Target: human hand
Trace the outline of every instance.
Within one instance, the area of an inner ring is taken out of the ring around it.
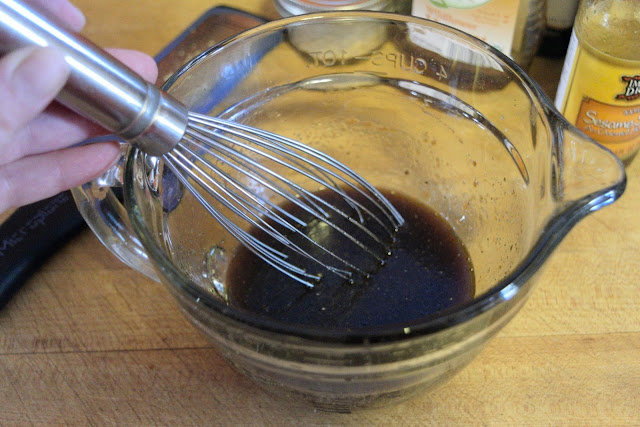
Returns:
[[[14,51],[0,58],[0,212],[37,201],[82,184],[98,176],[116,162],[120,155],[119,145],[114,142],[104,142],[79,146],[73,146],[84,139],[106,133],[101,128],[67,109],[53,100],[68,78],[69,69],[61,53],[52,48],[30,47]],[[84,15],[67,0],[33,0],[29,2],[41,10],[47,10],[73,31],[80,31],[84,25]],[[150,82],[157,79],[157,68],[153,58],[140,52],[120,49],[107,49],[110,53]]]

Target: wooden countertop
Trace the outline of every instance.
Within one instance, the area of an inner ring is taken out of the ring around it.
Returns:
[[[127,268],[112,256],[88,230],[82,233],[43,266],[4,310],[0,311],[0,425],[211,424],[440,424],[634,424],[640,422],[640,225],[640,159],[628,169],[628,189],[619,201],[582,221],[561,244],[547,264],[527,305],[469,366],[448,383],[430,393],[394,407],[349,415],[315,412],[269,396],[226,364],[211,345],[185,320],[164,287]],[[200,0],[76,0],[89,19],[84,33],[102,45],[134,48],[155,54],[215,2]],[[531,73],[550,94],[554,93],[562,61],[536,59]],[[277,15],[270,0],[236,2],[235,6],[271,19]]]

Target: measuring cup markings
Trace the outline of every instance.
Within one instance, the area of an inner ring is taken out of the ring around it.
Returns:
[[[366,61],[372,65],[379,67],[392,64],[394,69],[399,69],[421,75],[425,75],[430,69],[440,79],[448,79],[449,73],[444,65],[433,59],[426,59],[413,54],[390,52],[386,52],[377,50],[365,55],[351,55],[349,51],[342,49],[338,51],[331,49],[320,51],[316,51],[308,52],[314,62],[308,66],[323,67],[331,67],[337,65],[345,65],[351,60]]]

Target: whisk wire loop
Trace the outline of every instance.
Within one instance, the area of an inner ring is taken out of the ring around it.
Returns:
[[[271,237],[294,252],[314,261],[330,271],[346,279],[352,278],[352,270],[361,274],[367,274],[352,263],[332,252],[304,234],[300,233],[300,236],[313,245],[351,269],[349,270],[341,269],[322,261],[291,241],[264,219],[265,217],[288,230],[295,233],[299,233],[297,228],[270,210],[261,209],[256,205],[252,205],[245,199],[230,191],[213,179],[207,179],[208,175],[199,166],[187,159],[178,149],[164,156],[167,164],[178,178],[190,191],[195,191],[194,187],[180,172],[186,170],[187,174],[219,202],[228,209],[250,224],[266,233]],[[197,199],[208,211],[226,227],[233,223],[233,235],[250,248],[257,244],[263,248],[267,246],[240,228],[214,207],[198,192]],[[260,254],[268,256],[275,253],[279,258],[286,258],[283,253],[271,248],[270,251],[257,250]],[[377,255],[365,247],[361,248],[375,257]],[[336,226],[333,227],[343,234],[348,235],[345,231]],[[320,278],[315,275],[307,275],[309,277]],[[288,269],[291,263],[285,263]],[[256,209],[257,213],[253,212],[252,208]]]
[[[342,210],[337,208],[304,188],[289,181],[281,175],[275,174],[272,170],[240,153],[236,147],[223,145],[215,138],[195,140],[193,132],[188,132],[190,142],[198,145],[200,149],[198,153],[200,161],[204,162],[212,172],[222,177],[246,195],[255,199],[253,192],[229,175],[221,173],[220,168],[208,161],[202,154],[208,154],[223,163],[230,166],[236,170],[242,169],[246,176],[256,181],[261,185],[273,191],[278,195],[295,204],[315,217],[320,218],[328,225],[370,255],[382,262],[382,258],[367,246],[330,220],[330,216],[327,210],[321,209],[315,212],[312,208],[320,203],[347,220],[370,238],[375,243],[384,248],[388,244],[365,226],[362,221],[359,222]],[[304,227],[307,224],[267,199],[260,199],[262,205],[268,205]],[[280,182],[284,182],[296,192],[290,193],[267,177],[266,173],[270,174]],[[361,205],[363,210],[383,227],[387,226],[367,208]],[[354,265],[341,258],[335,257],[352,269],[359,271]],[[304,195],[306,201],[313,201],[312,206],[302,202],[295,196]],[[237,141],[220,134],[220,138],[233,144]],[[268,158],[274,158],[263,151],[251,150]],[[325,249],[314,241],[305,236],[312,243],[321,249]],[[281,225],[285,225],[277,218],[267,215]],[[197,156],[190,148],[183,147],[194,156]],[[348,200],[348,196],[342,192],[338,192]],[[238,141],[237,146],[247,146]],[[217,152],[222,151],[226,156],[222,156]],[[206,179],[211,178],[206,174],[202,174]],[[280,160],[281,165],[290,166]],[[384,227],[385,231],[392,235],[388,229]],[[350,206],[355,207],[355,203],[349,203]],[[250,163],[250,167],[246,165],[245,161]],[[331,252],[327,251],[332,256],[336,256]],[[315,178],[315,182],[322,182]],[[263,170],[264,174],[257,172]]]
[[[231,164],[213,151],[221,151],[224,157],[232,160],[254,179],[303,209],[316,215],[328,218],[331,211],[340,215],[365,232],[379,244],[386,244],[363,225],[364,217],[363,213],[378,223],[389,236],[393,235],[402,219],[391,206],[390,212],[381,209],[388,219],[399,219],[397,224],[385,222],[376,215],[367,207],[353,199],[335,182],[335,178],[364,194],[365,192],[338,174],[316,162],[310,164],[309,159],[285,147],[275,144],[265,137],[269,136],[273,139],[286,140],[290,146],[294,145],[304,148],[309,148],[297,142],[262,130],[256,130],[253,135],[248,133],[248,127],[227,122],[222,125],[216,125],[214,132],[207,128],[197,125],[190,125],[187,132],[189,142],[197,144],[201,150],[228,164]],[[339,194],[358,215],[359,221],[302,186],[275,172],[273,168],[264,164],[265,158],[313,181]],[[262,161],[257,161],[241,152],[241,150],[246,150],[259,156]],[[294,191],[290,194],[275,182],[283,183]],[[314,154],[321,153],[316,150],[305,150]],[[335,160],[331,159],[331,164],[338,164]],[[318,212],[311,212],[311,208],[315,208]],[[340,167],[351,173],[345,166]],[[220,143],[225,140],[229,145]],[[375,201],[367,194],[370,201]],[[199,118],[198,123],[205,122]],[[240,131],[234,127],[241,127]],[[200,139],[194,131],[199,133]],[[256,134],[262,136],[257,139]],[[215,169],[215,165],[208,165]],[[383,208],[377,203],[378,208]]]
[[[341,245],[351,244],[376,263],[382,263],[397,228],[403,219],[378,191],[348,168],[330,157],[317,150],[285,137],[218,118],[189,113],[189,124],[181,142],[172,150],[163,156],[166,165],[186,188],[225,229],[240,242],[270,265],[307,286],[311,286],[321,277],[321,273],[313,273],[301,268],[291,258],[292,254],[308,259],[332,273],[349,280],[354,279],[354,274],[367,275],[367,271],[354,263],[350,257],[352,250],[347,247],[338,248],[339,253],[304,232],[310,221],[319,221],[345,239]],[[328,202],[316,192],[322,188],[339,195],[345,206]],[[242,221],[273,239],[265,241],[248,232],[246,226],[238,225]],[[283,208],[278,200],[287,201],[301,210],[297,214]],[[345,189],[351,189],[364,197],[362,201],[355,200]],[[335,217],[349,225],[349,231],[334,221]],[[274,247],[274,242],[283,246],[280,250]],[[304,220],[298,215],[306,211]]]
[[[321,151],[292,139],[270,132],[215,117],[202,115],[190,112],[189,117],[190,123],[189,127],[194,127],[196,123],[241,137],[267,148],[293,156],[305,163],[309,162],[308,158],[286,148],[296,150],[314,159],[314,169],[324,172],[356,191],[380,209],[390,223],[396,228],[403,224],[404,220],[399,213],[378,190],[349,168]],[[325,164],[346,176],[341,176],[329,168],[324,167],[321,163]],[[338,186],[334,184],[333,189],[340,191],[343,196],[348,197]],[[354,199],[349,198],[351,203],[357,203]],[[298,169],[298,173],[305,173]],[[236,140],[232,143],[241,143]],[[349,181],[346,177],[350,178],[353,182]]]
[[[212,173],[219,176],[224,180],[240,191],[248,198],[256,202],[256,205],[266,209],[261,209],[262,214],[269,216],[269,212],[276,211],[284,215],[298,224],[303,227],[308,224],[286,211],[276,204],[267,199],[257,196],[256,192],[252,190],[241,182],[215,165],[205,157],[202,156],[203,153],[212,157],[216,160],[229,166],[234,169],[234,164],[227,158],[220,155],[206,146],[191,139],[192,144],[196,144],[200,148],[197,152],[184,144],[181,148],[189,153],[191,158],[197,158],[207,166]],[[247,172],[247,176],[266,188],[283,197],[287,197],[287,192],[283,189],[264,177],[258,174]],[[196,168],[202,177],[207,180],[212,180],[217,187],[218,182],[209,174],[201,169],[194,163],[189,161],[189,164]],[[178,154],[187,161],[189,160],[183,154]]]
[[[261,170],[292,188],[294,192],[290,197],[285,196],[289,201],[308,211],[311,206],[318,209],[318,215],[329,217],[326,208],[338,214],[366,233],[379,244],[387,244],[364,226],[364,214],[376,222],[391,238],[403,219],[387,201],[380,195],[381,199],[388,204],[389,211],[383,209],[382,205],[360,188],[348,180],[318,162],[310,163],[307,158],[287,148],[271,142],[267,137],[280,141],[286,141],[288,146],[300,147],[307,152],[314,154],[322,153],[289,139],[258,129],[252,134],[247,133],[253,128],[226,122],[220,126],[215,118],[211,118],[215,125],[214,138],[206,137],[203,141],[208,143],[208,148],[223,150],[230,157],[237,158],[241,156],[238,149],[245,149],[310,179],[322,186],[339,194],[348,205],[357,213],[358,219],[354,219],[352,215],[345,213],[312,192],[276,173],[270,168],[245,156],[240,157],[245,161],[249,162],[251,167],[243,165],[250,171]],[[335,182],[333,177],[366,196],[369,201],[379,208],[386,218],[385,222],[365,206],[352,198]],[[323,154],[323,158],[329,159],[328,165],[336,165],[353,175],[349,169]],[[188,128],[198,130],[202,135],[211,134],[210,130],[197,125],[192,125]],[[279,154],[278,157],[259,148],[263,148]],[[377,192],[377,190],[359,178],[369,188]],[[230,145],[221,145],[219,140],[227,141]],[[251,142],[253,146],[243,142],[239,137]],[[204,119],[199,119],[197,123],[203,123]],[[192,132],[188,131],[188,135],[195,136]],[[236,137],[229,137],[226,132]],[[237,125],[241,130],[234,129]],[[313,168],[308,167],[312,164]]]
[[[346,279],[351,278],[352,270],[366,275],[366,273],[345,259],[328,250],[304,234],[301,234],[306,240],[346,266],[351,270],[340,269],[321,260],[291,241],[264,219],[266,217],[289,231],[299,233],[297,228],[270,210],[260,209],[260,203],[252,204],[246,199],[230,191],[211,177],[196,164],[187,158],[178,148],[164,156],[166,164],[174,173],[185,187],[194,194],[197,199],[215,219],[219,221],[233,236],[264,259],[267,258],[272,266],[277,265],[279,270],[285,270],[296,275],[301,275],[306,278],[320,279],[318,275],[308,273],[284,260],[288,257],[284,253],[274,249],[245,231],[217,209],[188,181],[181,171],[187,171],[187,174],[219,202],[236,215],[267,234],[278,242],[294,252],[314,261],[328,270]],[[308,286],[312,286],[311,282],[301,281]],[[259,199],[265,203],[272,204],[264,199]],[[252,192],[247,194],[252,197]]]
[[[178,173],[176,175],[180,181],[206,209],[211,216],[223,226],[231,235],[270,265],[288,276],[309,287],[313,287],[315,282],[320,278],[317,274],[308,273],[307,271],[285,260],[289,257],[284,253],[277,250],[261,241],[245,231],[218,210],[214,208],[202,194],[188,181],[184,175]],[[171,155],[165,155],[164,160],[171,170],[180,170],[185,167],[179,162],[174,163],[177,159]]]

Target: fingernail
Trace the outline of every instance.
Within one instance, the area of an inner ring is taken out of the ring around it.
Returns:
[[[64,85],[69,73],[69,68],[62,53],[52,48],[48,48],[36,47],[27,52],[16,65],[12,72],[9,80],[13,89],[14,89],[24,102],[37,102],[47,98],[53,98],[60,90]]]

